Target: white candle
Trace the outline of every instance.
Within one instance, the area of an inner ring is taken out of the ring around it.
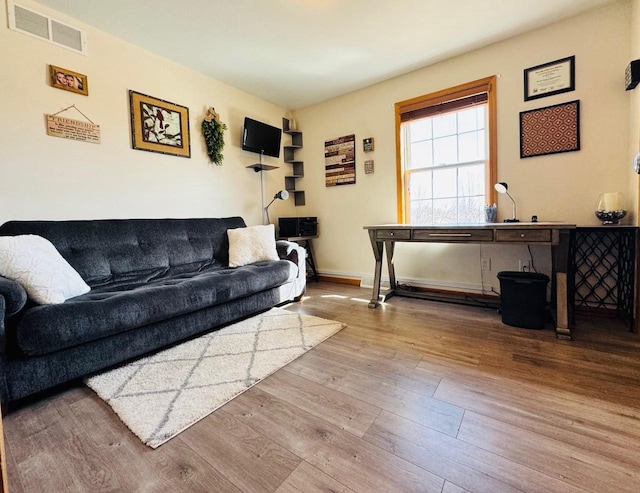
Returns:
[[[601,207],[602,211],[616,211],[622,209],[621,205],[620,194],[617,192],[611,192],[602,194]]]

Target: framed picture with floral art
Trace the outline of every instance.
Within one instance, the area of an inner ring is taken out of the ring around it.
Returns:
[[[132,148],[142,150],[190,158],[189,109],[183,106],[130,90],[130,101]]]

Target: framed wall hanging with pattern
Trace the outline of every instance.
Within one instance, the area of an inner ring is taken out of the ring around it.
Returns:
[[[524,158],[557,153],[576,151],[580,150],[579,100],[568,102],[542,108],[520,112],[520,157]]]
[[[131,131],[132,135],[132,148],[136,149],[190,158],[189,112],[188,108],[130,90]]]

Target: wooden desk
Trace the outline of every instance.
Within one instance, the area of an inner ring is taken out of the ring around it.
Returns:
[[[547,222],[527,223],[510,223],[423,225],[391,224],[368,226],[363,227],[368,231],[376,263],[375,268],[373,291],[369,308],[376,308],[380,302],[394,295],[417,297],[424,297],[428,295],[403,289],[397,285],[395,275],[393,259],[396,242],[457,243],[472,243],[550,245],[552,249],[552,303],[555,296],[556,318],[556,333],[558,338],[571,339],[568,310],[570,305],[568,300],[567,275],[570,265],[569,252],[571,231],[577,228],[575,224],[560,222]],[[385,248],[390,281],[390,290],[380,297],[380,288],[383,258]]]

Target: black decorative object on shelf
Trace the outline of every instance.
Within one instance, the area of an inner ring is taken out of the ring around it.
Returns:
[[[626,91],[634,89],[640,81],[640,59],[630,62],[625,71],[625,87]]]

